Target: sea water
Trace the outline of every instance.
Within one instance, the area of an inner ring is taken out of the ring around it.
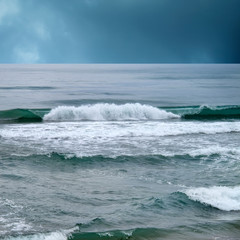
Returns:
[[[73,65],[0,65],[0,235],[0,239],[58,240],[77,239],[94,240],[149,239],[240,239],[240,163],[240,65],[136,65],[132,64],[126,65]]]

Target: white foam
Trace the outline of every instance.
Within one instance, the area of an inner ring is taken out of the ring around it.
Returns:
[[[8,232],[20,232],[22,233],[31,229],[32,229],[32,227],[28,222],[27,224],[24,217],[20,217],[22,211],[24,207],[15,203],[13,200],[5,199],[0,198],[0,206],[1,208],[5,208],[7,210],[5,214],[2,214],[0,220],[0,224],[3,230],[0,233],[4,234]]]
[[[121,105],[102,103],[103,104],[85,105],[77,107],[71,106],[60,106],[52,110],[48,114],[44,116],[44,121],[79,121],[83,120],[104,121],[114,121],[119,120],[117,121],[130,120],[154,120],[174,118],[179,118],[180,116],[174,114],[148,105],[144,105],[137,103],[133,104],[129,103],[127,104]]]
[[[24,208],[22,207],[24,206],[17,205],[13,200],[5,199],[0,198],[0,205],[12,207],[11,208],[17,209],[18,211]]]
[[[71,236],[71,235],[74,231],[80,229],[77,227],[75,227],[67,230],[63,230],[47,233],[39,233],[31,235],[20,236],[12,237],[8,237],[4,239],[6,240],[67,240],[69,236],[70,238]]]
[[[113,237],[114,235],[110,232],[104,232],[103,233],[99,233],[97,234],[101,237]]]
[[[210,146],[203,148],[196,149],[185,153],[188,154],[193,157],[204,156],[210,156],[216,154],[224,156],[231,155],[240,155],[240,149],[234,148],[230,148],[214,145],[212,146]]]
[[[55,232],[44,234],[37,234],[25,236],[21,236],[5,238],[7,240],[67,240],[67,238],[68,238],[66,233],[62,232],[58,231],[60,232]]]
[[[0,129],[0,133],[3,141],[7,138],[11,139],[18,138],[27,139],[31,141],[32,139],[41,140],[52,138],[57,138],[61,137],[65,138],[72,137],[74,138],[79,136],[84,137],[143,137],[157,136],[155,137],[168,136],[172,136],[190,134],[214,134],[221,133],[240,132],[240,122],[219,122],[205,123],[183,122],[132,122],[134,123],[126,122],[118,122],[114,123],[104,122],[88,122],[76,123],[46,123],[43,125],[36,124],[20,125],[9,125],[4,128]]]
[[[43,124],[28,124],[6,125],[0,129],[0,135],[2,136],[1,143],[5,150],[9,148],[9,151],[16,155],[20,152],[26,156],[34,154],[47,154],[53,152],[68,154],[69,157],[74,156],[80,157],[85,156],[100,155],[109,156],[130,155],[157,154],[166,156],[183,155],[189,154],[194,157],[203,155],[208,156],[214,154],[226,156],[236,157],[240,155],[240,150],[238,144],[228,144],[229,135],[223,134],[220,137],[213,134],[221,133],[240,132],[240,122],[208,122],[164,121],[116,121],[112,122],[108,121],[87,122],[58,122],[52,123],[46,122]],[[209,135],[214,135],[209,137],[203,135]],[[186,138],[184,135],[190,135]],[[15,146],[14,150],[12,146]]]
[[[186,190],[184,193],[192,200],[200,202],[204,204],[210,205],[221,210],[227,211],[240,210],[240,188],[239,186],[235,187],[217,186],[213,186],[215,187],[203,188],[205,187],[198,188],[194,188]]]
[[[14,232],[24,232],[29,230],[33,227],[32,226],[26,223],[25,220],[26,219],[16,218],[12,218],[8,219],[8,222],[11,221],[11,223],[5,224],[4,228],[9,229]]]

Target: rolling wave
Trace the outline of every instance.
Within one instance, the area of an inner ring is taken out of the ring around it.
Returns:
[[[54,152],[43,154],[30,154],[24,155],[25,159],[41,159],[41,161],[45,161],[49,162],[50,158],[53,162],[58,161],[66,161],[66,163],[83,164],[83,163],[87,164],[100,163],[111,163],[138,162],[146,164],[152,164],[154,165],[162,163],[163,164],[170,163],[177,161],[201,161],[205,159],[208,161],[213,161],[218,160],[221,156],[226,157],[225,156],[238,158],[240,155],[240,151],[236,152],[230,150],[225,152],[224,151],[220,152],[217,150],[214,152],[209,153],[205,152],[192,152],[180,154],[169,153],[163,154],[158,154],[152,155],[154,154],[138,155],[124,155],[112,156],[96,155],[82,156],[77,154],[69,153],[60,153]],[[1,177],[14,179],[18,179],[20,177],[12,174],[8,175],[4,174],[6,175],[1,175]],[[15,158],[15,159],[23,157],[22,155],[12,154]]]
[[[81,121],[85,120],[102,121],[114,121],[135,120],[156,120],[174,118],[179,118],[179,116],[174,114],[170,112],[153,107],[149,105],[143,105],[138,103],[132,104],[130,103],[122,105],[111,104],[103,103],[91,105],[85,105],[78,107],[61,106],[56,108],[52,110],[42,118],[46,121]]]
[[[11,109],[13,110],[8,110],[0,111],[0,123],[17,122],[21,123],[22,122],[41,122],[43,117],[49,110],[47,109]]]
[[[169,230],[153,228],[138,228],[127,230],[113,230],[102,232],[81,232],[80,229],[76,230],[76,228],[72,230],[65,230],[48,233],[41,233],[29,235],[13,237],[9,237],[6,239],[11,240],[37,240],[35,239],[42,240],[97,240],[126,240],[131,238],[134,239],[159,239],[159,237],[165,237],[169,235],[174,234],[174,230]]]
[[[227,106],[213,106],[204,105],[200,106],[196,106],[178,107],[166,108],[167,111],[170,111],[181,116],[184,119],[208,120],[227,119],[239,119],[240,117],[240,107],[239,105]]]
[[[216,106],[214,107],[205,105],[199,106],[171,107],[155,107],[148,105],[137,103],[128,103],[120,105],[105,103],[98,103],[96,104],[82,105],[77,107],[73,106],[62,106],[52,109],[13,109],[0,111],[0,123],[11,122],[37,122],[46,121],[50,122],[71,121],[114,121],[145,120],[158,120],[178,118],[193,120],[207,120],[236,119],[240,119],[240,105],[220,106]]]
[[[189,189],[184,192],[191,200],[199,202],[206,205],[209,205],[215,208],[225,211],[239,211],[240,209],[240,187],[238,186],[234,187],[218,186],[212,186],[214,187],[204,188],[205,187],[195,188]]]
[[[96,231],[88,231],[90,232],[82,231],[77,225],[75,228],[68,230],[62,230],[53,232],[45,233],[38,233],[25,235],[13,236],[9,236],[3,239],[6,240],[127,240],[131,239],[138,240],[161,239],[177,239],[181,240],[200,239],[213,239],[212,236],[217,239],[226,239],[221,236],[230,237],[227,239],[238,239],[239,233],[239,221],[224,221],[217,224],[207,222],[203,224],[193,224],[189,226],[182,225],[182,226],[171,228],[153,228],[155,227],[138,228],[123,230],[113,230],[100,232]],[[226,236],[226,230],[230,231]]]

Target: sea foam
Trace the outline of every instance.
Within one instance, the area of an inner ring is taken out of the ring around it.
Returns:
[[[38,234],[22,236],[11,237],[7,237],[6,240],[67,240],[68,238],[67,234],[66,234],[63,232],[51,232],[53,233],[41,234],[40,233]]]
[[[240,122],[199,122],[177,121],[124,121],[120,122],[102,121],[80,122],[46,122],[43,124],[14,124],[5,126],[0,129],[1,142],[4,146],[5,152],[9,146],[15,146],[19,150],[13,151],[12,147],[7,150],[13,154],[20,154],[29,155],[29,151],[35,154],[45,154],[50,152],[54,152],[66,154],[70,153],[79,156],[100,155],[112,157],[122,155],[144,155],[149,154],[169,156],[182,155],[189,155],[193,157],[218,155],[221,156],[232,156],[229,161],[233,158],[238,158],[240,152],[237,144],[227,144],[229,137],[226,133],[233,133],[231,137],[237,137],[240,130]],[[221,137],[213,135],[220,133]],[[212,134],[211,139],[206,135]]]
[[[174,118],[179,118],[180,116],[148,105],[144,105],[137,103],[133,104],[129,103],[122,105],[111,104],[103,103],[91,105],[85,105],[77,107],[71,106],[60,106],[52,110],[42,118],[46,121],[79,121],[83,120],[102,121],[115,121],[120,120],[118,121],[129,120],[154,120]]]
[[[0,223],[0,235],[5,235],[8,231],[15,232],[19,232],[23,233],[32,229],[32,225],[26,222],[25,218],[23,217],[19,217],[24,210],[24,207],[15,203],[14,201],[7,199],[0,198],[0,208],[5,210],[3,211],[5,212],[1,212]]]
[[[53,232],[45,233],[38,233],[29,235],[25,235],[15,236],[5,238],[5,240],[66,240],[70,237],[71,239],[72,233],[76,230],[78,230],[78,227],[74,227],[74,228],[66,230],[62,230]]]
[[[239,186],[235,187],[217,186],[212,186],[214,187],[205,188],[203,187],[199,188],[195,188],[189,189],[184,192],[191,200],[197,201],[203,204],[209,205],[224,211],[235,211],[240,210],[240,188]]]

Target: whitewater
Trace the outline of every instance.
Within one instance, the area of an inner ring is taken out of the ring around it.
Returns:
[[[165,64],[115,65],[73,65],[0,65],[0,239],[9,240],[66,240],[95,239],[99,240],[142,239],[221,239],[240,239],[240,186],[239,182],[240,162],[240,69],[239,65],[169,65]]]

